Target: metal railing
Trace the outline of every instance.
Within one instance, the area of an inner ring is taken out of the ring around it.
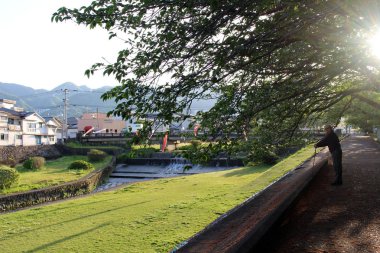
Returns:
[[[21,131],[21,126],[19,125],[15,125],[9,124],[8,126],[8,130],[13,131]]]

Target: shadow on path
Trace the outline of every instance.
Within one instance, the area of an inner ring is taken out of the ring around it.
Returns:
[[[323,168],[291,209],[284,216],[278,224],[255,249],[253,252],[297,253],[302,252],[346,252],[351,253],[380,252],[380,145],[368,137],[358,137],[350,138],[343,142],[343,186],[331,186],[330,184],[333,180],[333,170],[330,165]]]

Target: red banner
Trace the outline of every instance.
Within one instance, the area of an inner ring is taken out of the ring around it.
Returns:
[[[194,136],[197,136],[199,128],[200,128],[200,125],[196,125],[194,128]]]
[[[163,141],[161,151],[164,152],[165,152],[165,149],[167,145],[168,137],[168,133],[166,133],[163,139]]]

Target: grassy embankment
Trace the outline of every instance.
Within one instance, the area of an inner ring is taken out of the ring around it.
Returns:
[[[91,171],[77,170],[68,170],[68,166],[75,160],[83,160],[87,161],[87,156],[65,156],[54,160],[46,161],[45,167],[40,170],[33,171],[24,169],[21,164],[16,167],[20,174],[19,180],[17,184],[8,189],[0,190],[0,194],[11,193],[43,188],[78,179],[89,173]],[[108,156],[105,160],[101,162],[93,163],[96,170],[103,167],[111,161],[111,156]]]
[[[74,148],[81,148],[98,149],[122,149],[122,148],[118,146],[106,145],[94,145],[84,144],[76,142],[69,142],[65,144],[67,147]]]
[[[0,215],[0,243],[2,252],[140,252],[166,252],[182,241],[199,231],[219,216],[259,191],[298,165],[313,154],[314,148],[310,146],[301,150],[272,167],[263,165],[259,166],[238,168],[233,170],[201,174],[190,176],[136,183],[119,190],[100,193],[86,197],[22,211]]]

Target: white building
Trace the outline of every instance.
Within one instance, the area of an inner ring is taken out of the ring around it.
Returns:
[[[75,139],[77,137],[78,131],[78,119],[74,117],[69,117],[67,120],[68,127],[67,128],[67,137],[70,139]]]
[[[59,121],[53,118],[46,120],[38,114],[34,112],[24,112],[23,109],[14,106],[16,102],[12,100],[0,99],[0,146],[17,146],[21,145],[25,146],[40,145],[49,145],[57,143],[57,134],[62,127]]]
[[[53,130],[54,134],[55,132],[56,142],[61,139],[63,138],[63,127],[62,129],[63,123],[58,118],[54,117],[44,117],[44,119],[49,130],[51,133]]]

